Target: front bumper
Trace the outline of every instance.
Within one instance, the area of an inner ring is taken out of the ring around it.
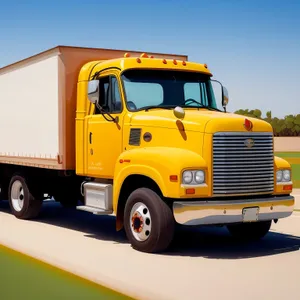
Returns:
[[[214,225],[245,222],[250,222],[270,220],[288,217],[292,214],[294,207],[294,203],[295,201],[293,196],[278,196],[270,198],[262,198],[246,200],[204,201],[175,201],[173,204],[173,211],[174,217],[177,223],[185,225]]]

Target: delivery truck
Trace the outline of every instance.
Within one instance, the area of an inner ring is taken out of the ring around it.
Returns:
[[[184,55],[63,46],[58,46],[0,69],[0,173],[1,199],[8,199],[12,214],[19,219],[32,219],[38,217],[44,200],[52,197],[63,206],[98,215],[113,215],[116,219],[116,230],[124,229],[129,241],[134,249],[145,252],[155,252],[166,251],[173,240],[177,224],[188,226],[225,226],[234,237],[244,240],[259,240],[267,234],[273,221],[291,216],[295,202],[292,193],[291,166],[287,161],[274,155],[273,127],[264,121],[227,112],[228,94],[227,89],[215,79],[205,63],[192,62]]]

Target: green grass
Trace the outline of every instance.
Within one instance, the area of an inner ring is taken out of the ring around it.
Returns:
[[[32,258],[20,254],[7,248],[0,246],[0,298],[14,300],[14,299],[33,300],[75,300],[79,299],[86,300],[100,299],[111,300],[132,299],[111,290],[75,276],[46,264],[37,261]]]
[[[275,151],[275,155],[283,158],[300,158],[300,152],[280,152],[276,153]]]
[[[292,167],[292,173],[293,179],[298,180],[300,180],[300,164],[293,164]]]
[[[291,165],[292,167],[292,173],[293,187],[296,188],[300,188],[300,164],[293,164]]]

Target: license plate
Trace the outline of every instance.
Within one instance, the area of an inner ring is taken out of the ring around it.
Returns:
[[[258,221],[259,209],[259,207],[250,207],[248,208],[244,208],[242,214],[243,212],[243,222],[254,222]]]

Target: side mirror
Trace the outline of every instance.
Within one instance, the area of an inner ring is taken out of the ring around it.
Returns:
[[[99,98],[99,80],[92,80],[88,82],[88,98],[90,102],[94,104],[98,102]]]
[[[229,99],[228,93],[227,89],[223,86],[222,87],[222,105],[224,108],[228,105]]]

